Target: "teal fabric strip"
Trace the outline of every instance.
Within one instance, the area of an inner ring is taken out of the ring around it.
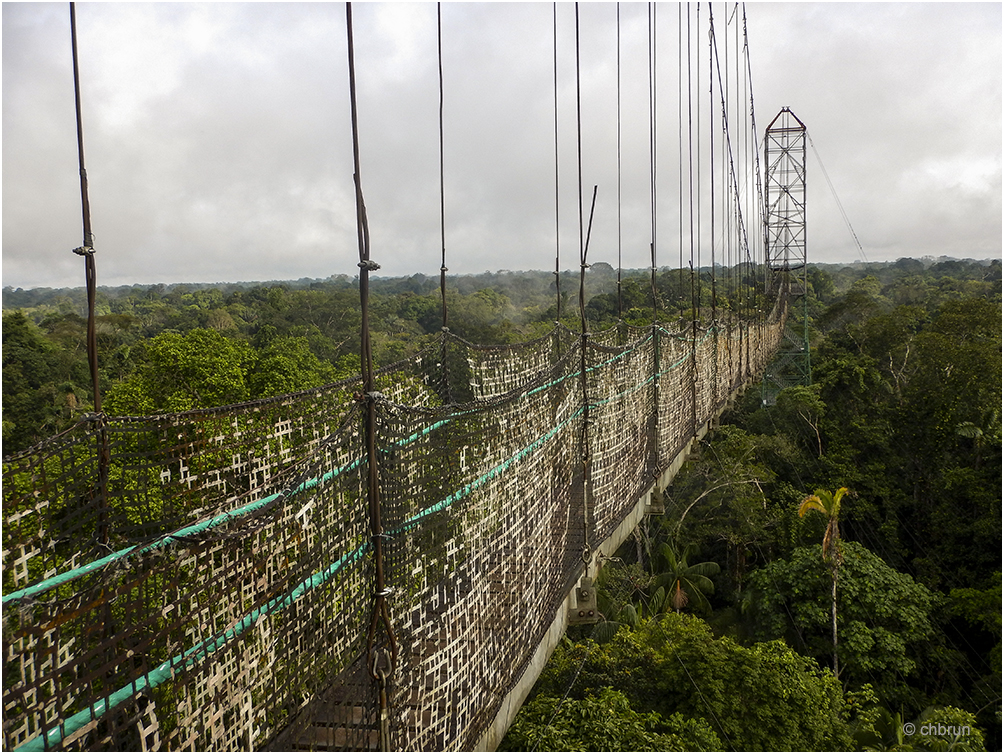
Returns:
[[[311,589],[321,586],[345,566],[360,560],[372,545],[366,541],[350,553],[302,582],[284,597],[276,598],[250,613],[231,628],[162,663],[148,673],[91,706],[73,715],[57,726],[18,747],[16,751],[42,751],[58,744],[84,726],[146,689],[152,689],[173,677],[177,669],[186,669],[218,650],[253,626],[260,617],[268,616],[289,606]],[[440,501],[408,519],[388,532],[393,536],[411,530],[427,517],[449,508],[539,449],[582,413],[584,409],[580,407],[571,415],[515,454]],[[280,495],[272,496],[181,530],[139,551],[143,553],[232,519],[254,508],[260,508]],[[305,481],[294,490],[294,495],[361,465],[360,459],[317,478]],[[61,576],[81,575],[84,570],[90,571],[127,554],[136,548],[130,548]],[[399,447],[409,444],[447,424],[450,418],[436,423],[396,443]],[[606,403],[642,388],[653,380],[654,376],[644,382],[600,403]],[[663,374],[687,361],[689,353],[670,366]],[[624,356],[626,352],[604,362],[610,363]],[[3,599],[13,599],[18,592]]]
[[[59,585],[76,579],[132,554],[141,555],[172,545],[185,537],[191,536],[229,522],[236,518],[258,510],[279,498],[283,493],[276,493],[233,510],[163,536],[152,543],[137,550],[137,546],[132,546],[116,552],[78,568],[67,571],[22,589],[3,596],[2,603],[35,596]],[[289,493],[295,495],[315,487],[339,475],[357,469],[364,460],[360,458],[345,466],[326,473],[320,477],[307,480]],[[394,444],[398,448],[409,444],[447,424],[452,419],[447,419],[435,423]]]
[[[371,545],[366,542],[325,569],[312,575],[283,597],[276,598],[250,613],[232,627],[162,663],[152,670],[98,702],[71,716],[61,723],[15,749],[23,752],[42,751],[54,747],[89,723],[130,699],[138,692],[154,688],[172,678],[178,670],[184,670],[218,650],[253,626],[260,617],[267,616],[289,606],[309,591],[322,585],[333,577],[343,566],[359,561]]]
[[[57,744],[87,724],[128,700],[136,693],[148,688],[152,689],[173,677],[176,669],[185,669],[224,646],[249,628],[262,616],[268,616],[292,604],[310,589],[318,587],[330,579],[344,566],[358,561],[372,545],[367,541],[347,555],[302,582],[284,597],[276,598],[246,616],[231,628],[159,665],[148,673],[102,700],[68,718],[61,724],[18,747],[16,751],[42,751]],[[389,532],[392,536],[412,529],[423,519],[448,507],[507,470],[515,463],[533,453],[581,413],[580,409],[526,447],[451,495],[417,514]],[[315,487],[319,480],[310,480],[297,487],[297,492],[311,483]],[[344,472],[350,467],[343,467],[330,475]],[[206,529],[211,520],[200,525]],[[255,503],[260,506],[265,504],[265,500]],[[431,431],[437,425],[432,425],[426,430]]]

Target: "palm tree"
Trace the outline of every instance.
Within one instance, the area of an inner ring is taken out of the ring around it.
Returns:
[[[709,561],[690,565],[687,560],[694,554],[694,548],[690,544],[680,556],[668,543],[661,543],[661,553],[665,568],[656,578],[655,584],[665,589],[665,602],[678,612],[691,601],[703,611],[710,611],[710,605],[705,595],[714,593],[714,585],[709,577],[719,573],[720,569],[719,564]]]
[[[807,496],[801,503],[798,512],[800,518],[810,511],[816,511],[827,517],[827,524],[822,543],[822,556],[830,568],[832,580],[832,639],[834,652],[833,657],[833,668],[835,677],[839,677],[837,650],[838,641],[837,632],[837,588],[839,568],[842,558],[840,547],[839,516],[841,500],[849,491],[845,486],[832,493],[824,489],[818,489],[815,494]]]

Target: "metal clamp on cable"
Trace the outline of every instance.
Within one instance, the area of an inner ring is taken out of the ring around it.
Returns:
[[[394,670],[394,662],[391,653],[385,649],[376,649],[371,653],[370,668],[371,676],[375,679],[383,678],[385,680]],[[385,664],[381,664],[381,658],[385,658]]]
[[[363,269],[370,271],[374,271],[380,269],[380,265],[372,260],[365,260],[357,263],[357,266]]]
[[[380,730],[379,734],[380,740],[380,750],[385,751],[393,750],[390,744],[390,717],[389,700],[387,690],[387,682],[389,674],[393,671],[393,660],[388,658],[389,670],[378,666],[378,657],[380,653],[376,653],[374,657],[372,672],[373,677],[378,683],[379,697]]]
[[[80,256],[84,256],[93,255],[95,251],[92,246],[83,246],[72,249],[73,253]]]
[[[392,594],[394,590],[389,587],[385,587],[385,588],[374,593],[374,598],[383,598],[388,596]],[[385,536],[383,535],[375,535],[378,536]]]

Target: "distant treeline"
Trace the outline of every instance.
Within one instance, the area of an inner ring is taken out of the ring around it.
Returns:
[[[143,414],[234,403],[309,388],[358,371],[361,321],[356,280],[343,276],[274,283],[179,284],[99,288],[95,305],[102,408],[108,413]],[[71,425],[93,407],[91,382],[86,360],[86,297],[83,289],[3,289],[3,453],[19,451]],[[588,269],[586,316],[591,329],[604,329],[621,320],[640,326],[659,318],[720,316],[726,310],[748,315],[767,306],[764,267],[705,268],[696,273],[668,268],[657,271],[654,290],[649,270],[623,270],[618,293],[618,270],[599,261]],[[566,272],[560,276],[560,304],[553,272],[502,271],[448,278],[448,324],[452,332],[470,341],[485,344],[513,343],[543,334],[559,319],[578,329],[578,273]],[[814,318],[833,300],[866,278],[894,304],[925,304],[934,298],[1001,295],[1001,261],[902,259],[894,263],[851,265],[811,265],[807,273]],[[373,279],[369,319],[377,365],[389,364],[427,345],[442,329],[442,304],[438,278],[418,274],[407,277]],[[824,316],[857,317],[852,298]],[[180,376],[174,363],[188,363],[193,373]]]
[[[884,283],[906,270],[915,272],[924,271],[935,277],[982,277],[976,268],[983,268],[988,280],[1000,279],[1001,259],[981,260],[925,257],[920,260],[905,258],[892,262],[841,264],[811,264],[812,268],[825,271],[833,277],[838,289],[843,289],[855,280],[871,274]],[[180,288],[185,292],[210,289],[218,290],[225,296],[235,291],[245,291],[261,288],[282,287],[288,290],[313,289],[339,290],[358,286],[358,277],[340,274],[322,278],[237,282],[150,284],[146,285],[98,286],[99,293],[110,299],[146,294],[150,292],[165,294]],[[506,289],[531,287],[536,292],[554,292],[554,271],[500,271],[448,276],[448,286],[466,295],[485,288]],[[39,287],[26,289],[3,286],[2,293],[2,309],[22,309],[67,300],[82,307],[87,303],[84,287],[58,288]],[[408,276],[392,277],[370,276],[373,292],[430,294],[439,291],[439,277],[418,273]],[[587,296],[616,291],[616,269],[606,262],[596,262],[589,268]],[[566,290],[578,284],[579,272],[564,270],[560,276],[561,287]],[[647,278],[650,270],[633,268],[620,271],[623,279]],[[705,278],[711,277],[711,267],[700,269]],[[672,272],[674,268],[662,267],[660,273]]]

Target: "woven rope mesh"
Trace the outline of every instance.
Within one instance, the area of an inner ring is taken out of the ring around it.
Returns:
[[[363,415],[358,380],[251,404],[155,417],[93,417],[66,433],[3,463],[4,748],[228,750],[259,748],[373,750],[380,744],[378,689],[367,663],[370,642],[382,652],[393,644],[385,628],[371,629],[375,587]],[[396,750],[470,749],[493,720],[506,693],[517,684],[566,595],[583,571],[582,551],[610,534],[657,475],[738,386],[761,371],[779,341],[786,311],[781,305],[763,321],[723,321],[705,329],[621,328],[583,338],[561,327],[531,343],[501,347],[475,346],[445,332],[437,344],[375,374],[376,439],[386,584],[397,659],[388,681],[389,741]],[[584,396],[581,376],[583,346],[587,365]]]

